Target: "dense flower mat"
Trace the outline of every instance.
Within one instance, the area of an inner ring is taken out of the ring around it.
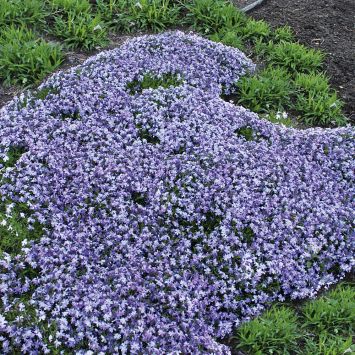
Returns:
[[[0,337],[4,353],[19,349],[24,353],[49,352],[54,348],[71,350],[79,354],[102,353],[158,354],[177,353],[228,353],[228,349],[215,340],[227,335],[241,322],[261,312],[271,301],[312,296],[323,286],[333,283],[354,267],[354,237],[352,233],[354,132],[352,128],[296,130],[270,124],[245,109],[222,100],[219,95],[235,90],[235,81],[254,65],[238,50],[179,32],[136,38],[118,49],[100,54],[66,73],[58,73],[41,86],[35,93],[22,95],[1,111],[0,131],[3,165],[12,148],[22,153],[12,167],[4,167],[0,192],[10,216],[18,204],[26,204],[31,214],[26,216],[30,232],[35,223],[41,223],[44,235],[36,241],[24,241],[21,255],[4,254],[1,261],[1,297]]]

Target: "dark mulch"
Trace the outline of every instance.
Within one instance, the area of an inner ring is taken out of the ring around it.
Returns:
[[[264,19],[272,25],[277,26],[288,24],[293,28],[299,41],[312,47],[323,50],[327,54],[326,63],[326,70],[331,79],[331,83],[335,89],[337,89],[341,97],[345,102],[344,112],[354,123],[355,119],[355,39],[354,23],[355,0],[265,0],[263,4],[253,10],[248,14],[257,19]]]

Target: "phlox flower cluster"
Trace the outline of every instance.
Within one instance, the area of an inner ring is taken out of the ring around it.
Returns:
[[[229,353],[229,349],[217,340],[229,335],[235,327],[260,313],[273,301],[314,296],[318,290],[337,281],[353,268],[355,245],[353,229],[354,128],[295,130],[271,124],[249,111],[221,99],[221,94],[234,92],[238,78],[255,67],[240,51],[183,32],[169,32],[160,35],[139,37],[114,50],[99,54],[78,67],[53,75],[36,92],[21,95],[0,111],[1,157],[5,157],[11,147],[22,147],[25,151],[13,167],[3,168],[0,192],[3,200],[26,204],[31,211],[28,221],[29,229],[36,220],[43,225],[43,237],[37,241],[25,241],[21,255],[4,254],[0,261],[0,340],[2,353],[10,353],[17,349],[24,353],[50,353],[55,349],[80,354],[176,354]],[[153,82],[173,77],[177,85],[142,89],[140,86],[148,75]]]

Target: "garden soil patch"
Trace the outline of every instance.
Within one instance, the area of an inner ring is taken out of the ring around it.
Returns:
[[[351,0],[265,0],[263,4],[252,11],[248,14],[257,19],[264,19],[273,26],[290,25],[294,30],[297,38],[300,42],[312,47],[323,50],[327,54],[326,61],[326,70],[330,77],[332,86],[338,90],[340,96],[345,102],[344,112],[354,123],[355,119],[355,43],[354,24],[355,2]]]

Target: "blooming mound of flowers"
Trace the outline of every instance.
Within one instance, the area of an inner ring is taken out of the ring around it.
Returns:
[[[106,353],[139,354],[169,354],[228,353],[228,348],[216,340],[226,336],[241,323],[260,313],[271,301],[312,296],[321,288],[337,281],[353,268],[355,247],[353,227],[354,128],[296,130],[274,125],[258,118],[256,114],[221,99],[221,94],[233,92],[238,78],[255,67],[240,51],[179,31],[153,36],[145,36],[132,40],[116,50],[101,53],[80,66],[53,76],[36,91],[16,98],[0,112],[1,158],[3,162],[0,192],[9,217],[19,204],[27,207],[26,213],[19,214],[28,224],[29,235],[40,223],[43,234],[35,240],[25,240],[19,254],[3,253],[0,262],[0,341],[3,354],[18,349],[23,353],[50,353],[55,349],[80,354]],[[11,166],[6,164],[13,149],[22,152]]]

